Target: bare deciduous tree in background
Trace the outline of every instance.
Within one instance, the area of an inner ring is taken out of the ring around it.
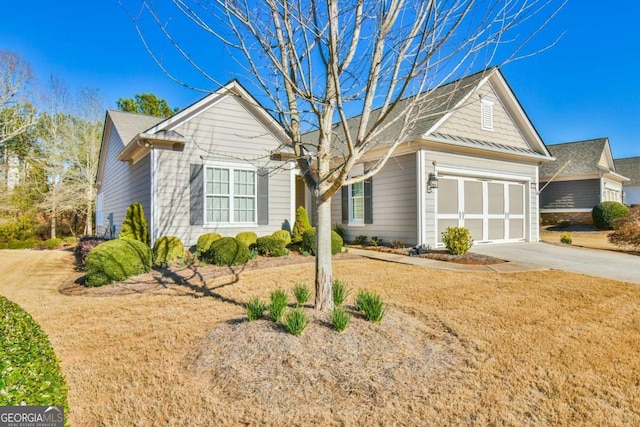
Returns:
[[[525,46],[565,4],[563,0],[442,0],[323,0],[171,0],[172,11],[159,10],[151,0],[135,1],[139,7],[135,13],[120,0],[134,21],[145,46],[161,68],[174,80],[179,80],[159,58],[141,29],[150,19],[189,64],[218,86],[223,78],[223,69],[205,69],[201,60],[190,54],[179,34],[172,32],[169,19],[183,18],[198,28],[198,45],[207,34],[213,47],[224,45],[244,70],[243,80],[253,82],[263,102],[282,123],[290,138],[290,148],[315,202],[317,229],[316,285],[316,310],[327,310],[333,307],[331,290],[332,270],[330,246],[331,216],[331,198],[341,187],[363,181],[376,174],[411,130],[414,122],[443,107],[427,100],[432,91],[445,82],[457,79],[492,65],[498,65],[543,50]],[[359,176],[350,176],[352,169],[368,151],[385,147],[369,169]]]

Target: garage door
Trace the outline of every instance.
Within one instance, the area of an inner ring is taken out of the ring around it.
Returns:
[[[439,182],[437,205],[436,226],[439,243],[443,232],[448,227],[460,226],[468,228],[475,242],[484,243],[525,240],[525,188],[524,183],[469,178],[465,177],[440,177]]]

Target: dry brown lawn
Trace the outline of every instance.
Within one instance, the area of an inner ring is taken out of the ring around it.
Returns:
[[[633,251],[628,248],[621,247],[613,244],[608,241],[608,235],[612,232],[608,230],[578,231],[566,230],[570,232],[572,240],[572,245],[588,248],[621,252],[636,254],[640,254],[636,251]],[[562,230],[555,231],[545,230],[541,229],[540,236],[541,240],[545,242],[559,244]]]
[[[60,293],[61,284],[72,272],[72,255],[67,252],[0,251],[0,293],[24,307],[43,326],[60,358],[68,381],[72,426],[242,425],[423,425],[640,425],[640,286],[556,271],[503,274],[451,272],[363,259],[347,259],[334,262],[335,275],[354,288],[366,288],[380,293],[391,308],[381,325],[373,327],[357,317],[344,334],[333,333],[317,319],[299,339],[286,334],[268,320],[246,323],[242,304],[255,294],[266,298],[275,287],[291,288],[298,281],[312,283],[313,265],[308,263],[242,272],[237,275],[214,278],[205,271],[175,273],[189,278],[190,286],[175,286],[176,274],[145,276],[143,285],[112,285],[112,291],[70,292]]]

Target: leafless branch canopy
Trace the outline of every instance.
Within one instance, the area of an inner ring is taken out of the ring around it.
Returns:
[[[342,186],[368,178],[379,170],[410,131],[413,123],[441,106],[425,101],[432,91],[445,82],[455,80],[473,72],[528,56],[548,47],[531,47],[530,42],[564,5],[567,0],[348,0],[172,0],[173,14],[196,26],[200,34],[211,36],[216,44],[229,50],[245,72],[243,79],[253,82],[261,93],[264,105],[280,120],[289,135],[298,165],[315,196],[326,200]],[[185,60],[210,81],[218,83],[219,74],[204,69],[171,32],[169,23],[151,0],[140,0],[137,13],[128,12],[147,48],[159,65],[175,79],[152,49],[141,28],[142,16],[150,18]],[[349,177],[350,170],[372,146],[385,144],[389,149],[374,166],[359,177]],[[388,141],[379,140],[392,129],[394,136]],[[447,102],[446,96],[437,102]]]

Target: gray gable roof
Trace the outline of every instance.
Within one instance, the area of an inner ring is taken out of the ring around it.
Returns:
[[[126,146],[136,135],[149,129],[167,119],[165,118],[115,110],[108,110],[107,114],[110,116],[114,127],[121,138],[124,145]]]
[[[471,92],[477,88],[480,82],[497,68],[493,67],[435,88],[425,97],[418,107],[418,112],[414,114],[408,113],[413,117],[419,117],[411,122],[411,129],[404,139],[408,141],[418,139],[427,132],[441,119],[450,112]],[[398,119],[395,123],[383,131],[376,139],[374,143],[369,145],[369,149],[382,146],[389,146],[397,140],[404,124],[402,119]],[[333,124],[334,135],[332,141],[332,152],[336,155],[346,150],[344,130],[339,122]],[[349,133],[354,139],[357,134],[361,115],[347,119],[347,125]],[[414,101],[414,97],[409,97],[401,101],[390,115],[387,120],[393,120],[404,110],[404,104]],[[313,131],[303,135],[303,143],[310,145],[317,143],[318,131]],[[380,108],[371,112],[370,125],[375,122],[380,113]]]
[[[616,168],[616,172],[630,179],[630,181],[623,184],[623,185],[628,186],[636,186],[640,185],[640,157],[631,157],[629,158],[614,159],[614,163]]]
[[[607,137],[589,140],[565,143],[553,145],[547,145],[548,150],[557,160],[543,164],[540,169],[540,177],[552,177],[566,164],[559,176],[567,176],[574,175],[591,174],[610,171],[607,169],[603,169],[599,165],[603,152],[608,145]]]

